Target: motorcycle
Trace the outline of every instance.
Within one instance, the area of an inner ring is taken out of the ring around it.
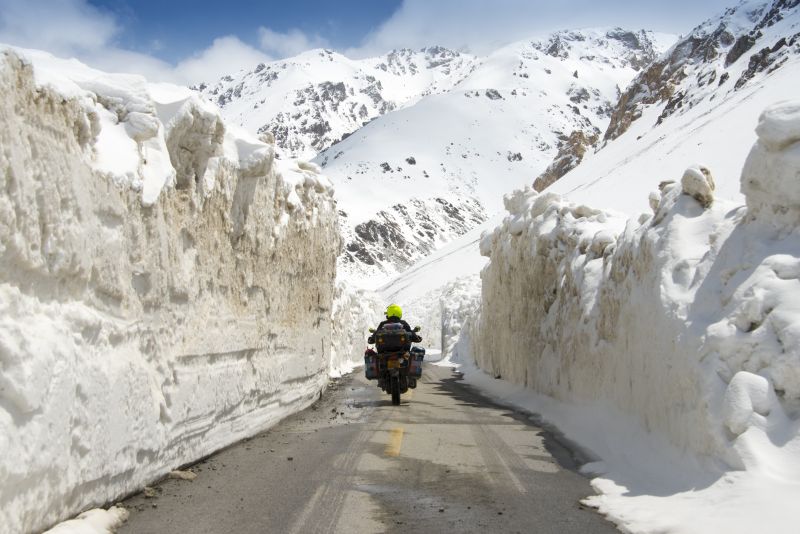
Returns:
[[[411,389],[417,388],[417,381],[421,376],[425,349],[411,344],[420,342],[421,338],[416,334],[421,330],[417,325],[412,332],[406,331],[401,324],[389,323],[379,330],[371,329],[368,343],[375,344],[375,350],[368,348],[365,352],[365,374],[368,379],[378,381],[378,386],[385,392],[391,395],[392,405],[400,405],[400,395]]]

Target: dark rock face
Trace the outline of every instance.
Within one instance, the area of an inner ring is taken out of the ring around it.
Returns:
[[[735,42],[732,48],[729,50],[725,60],[725,66],[728,67],[740,58],[745,53],[752,48],[756,41],[754,36],[747,34],[739,37]]]
[[[800,0],[776,0],[768,9],[754,29],[756,32],[772,26],[783,19],[786,13],[790,10],[795,8],[800,4]]]
[[[578,104],[590,101],[590,94],[588,90],[584,87],[580,87],[572,86],[568,91],[569,98],[572,103]]]
[[[333,131],[330,122],[333,117],[344,117],[356,130],[370,114],[366,107],[350,100],[355,92],[354,88],[343,82],[324,82],[316,85],[309,85],[295,92],[294,106],[304,111],[282,112],[278,113],[269,124],[264,125],[258,129],[259,133],[270,131],[274,134],[277,145],[291,152],[300,152],[308,144],[317,151],[322,151],[345,137],[337,137]],[[380,115],[394,109],[394,105],[382,99],[380,82],[370,77],[369,85],[359,91],[370,96]]]
[[[789,59],[788,54],[784,53],[788,47],[794,46],[800,39],[800,32],[789,39],[783,38],[779,39],[772,47],[767,48],[763,48],[750,56],[748,66],[737,81],[734,87],[739,90],[742,87],[757,74],[764,71],[771,72],[782,66]]]
[[[346,244],[341,260],[344,264],[360,263],[370,266],[390,266],[401,269],[408,267],[418,260],[434,251],[441,240],[448,240],[463,234],[472,228],[486,220],[486,215],[480,203],[471,198],[457,205],[442,198],[435,198],[428,201],[413,199],[405,204],[396,204],[389,209],[378,212],[372,219],[355,226],[353,234]]]
[[[533,186],[535,190],[540,192],[547,188],[574,168],[581,162],[587,150],[599,140],[599,130],[588,134],[580,130],[575,130],[568,136],[562,136],[558,146],[558,151],[553,161],[543,173],[535,179]]]
[[[639,36],[635,33],[631,31],[627,31],[619,28],[616,28],[606,33],[606,38],[613,39],[623,42],[626,46],[632,50],[642,50],[643,46]]]
[[[545,51],[545,53],[553,57],[560,58],[564,59],[568,57],[568,52],[562,40],[558,35],[551,40],[549,47]]]
[[[634,70],[639,70],[653,61],[656,57],[656,52],[652,42],[644,31],[632,32],[632,31],[616,28],[605,33],[606,39],[620,42],[624,46],[625,52],[624,59]],[[555,34],[545,43],[534,43],[534,47],[540,51],[555,58],[566,59],[570,56],[571,42],[584,41],[585,37],[582,33],[574,31],[563,31]]]

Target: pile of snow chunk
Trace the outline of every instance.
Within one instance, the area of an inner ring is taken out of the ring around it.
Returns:
[[[480,299],[481,292],[480,277],[476,274],[459,278],[446,285],[443,291],[441,299],[441,343],[442,359],[449,362],[454,354],[459,354],[461,361],[469,360],[470,356],[469,350],[470,344],[467,334],[470,329],[465,326],[473,321]]]
[[[655,212],[632,222],[616,214],[567,203],[559,195],[520,191],[506,198],[509,217],[482,240],[481,251],[492,260],[482,273],[482,298],[462,336],[469,339],[470,347],[460,351],[490,375],[522,385],[546,398],[596,414],[596,429],[572,427],[576,439],[618,458],[595,470],[606,473],[594,485],[603,494],[588,500],[630,531],[756,531],[766,524],[780,532],[796,529],[791,503],[800,495],[800,319],[800,104],[793,102],[771,106],[760,116],[758,140],[748,157],[740,180],[747,207],[713,198],[713,180],[706,168],[690,167],[681,183],[667,183],[650,199]],[[653,450],[639,455],[642,445],[657,436],[675,452],[670,461],[700,462],[704,474],[676,482],[668,469],[648,478],[659,459]],[[616,439],[607,422],[619,416],[640,429],[639,446],[628,432]],[[782,498],[754,499],[751,506],[729,497],[754,491],[774,492]],[[759,505],[768,507],[769,522],[765,523]],[[619,461],[626,451],[638,451]]]
[[[76,518],[60,523],[47,531],[43,534],[112,534],[127,520],[129,513],[126,509],[115,505],[107,510],[99,509],[89,510],[78,515]]]
[[[790,104],[776,105],[766,109],[760,118],[756,131],[759,138],[745,162],[741,184],[741,191],[746,197],[749,216],[792,228],[800,225],[800,157],[800,101]]]
[[[176,468],[259,431],[314,401],[328,382],[335,262],[341,246],[331,185],[311,164],[274,162],[274,148],[227,126],[214,109],[183,88],[149,84],[139,77],[107,74],[41,53],[0,50],[0,334],[0,532],[39,531],[82,510],[118,499]]]

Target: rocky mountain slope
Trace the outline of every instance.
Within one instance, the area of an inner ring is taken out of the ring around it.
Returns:
[[[791,56],[796,54],[800,33],[796,18],[796,7],[800,4],[799,0],[779,0],[772,3],[748,0],[726,10],[721,16],[709,19],[697,27],[686,37],[680,40],[669,52],[647,67],[630,85],[614,109],[611,122],[604,136],[607,141],[617,138],[629,128],[631,123],[641,117],[645,107],[658,105],[661,109],[655,123],[659,124],[672,115],[690,109],[703,101],[740,90],[762,73],[768,74],[784,66]]]
[[[769,2],[747,0],[702,23],[636,77],[614,107],[609,125],[598,142],[598,151],[588,149],[583,162],[550,187],[548,191],[558,192],[577,202],[588,202],[634,214],[648,210],[647,193],[656,190],[661,181],[674,179],[689,162],[702,163],[714,173],[717,191],[723,198],[740,199],[738,176],[749,148],[756,140],[751,126],[764,108],[779,101],[796,97],[800,79],[800,2],[796,0],[776,0]]]
[[[477,58],[439,47],[433,47],[415,51],[407,49],[393,51],[383,56],[354,61],[330,50],[312,50],[289,59],[256,66],[253,70],[226,77],[214,84],[201,84],[195,88],[205,97],[221,108],[223,116],[255,133],[268,133],[274,136],[279,157],[313,158],[316,154],[344,138],[373,119],[395,109],[411,104],[424,96],[448,91],[466,76],[477,64]]]

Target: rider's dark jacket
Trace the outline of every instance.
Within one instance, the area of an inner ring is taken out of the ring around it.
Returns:
[[[405,330],[412,333],[412,342],[419,342],[423,339],[416,334],[407,322],[399,318],[395,317],[388,317],[386,320],[381,322],[378,326],[376,330],[380,330],[384,325],[392,323],[397,323],[402,324]]]
[[[405,321],[399,318],[395,317],[390,317],[383,321],[379,324],[376,330],[380,330],[385,325],[391,323],[398,323],[402,324],[405,330],[412,333],[412,329],[409,324]]]

